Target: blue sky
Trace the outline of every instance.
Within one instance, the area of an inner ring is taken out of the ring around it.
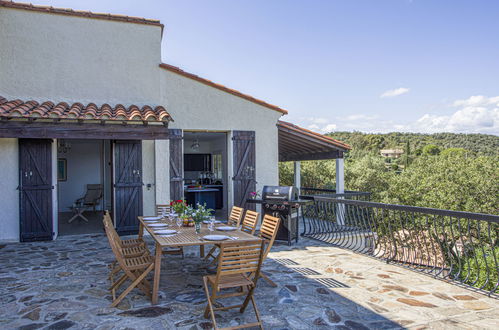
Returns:
[[[165,26],[162,48],[162,61],[287,109],[290,113],[284,119],[321,132],[336,130],[356,130],[372,132],[403,131],[434,132],[440,131],[499,134],[499,1],[493,0],[300,0],[213,0],[209,1],[179,0],[114,1],[104,0],[32,0],[39,4],[160,19]]]

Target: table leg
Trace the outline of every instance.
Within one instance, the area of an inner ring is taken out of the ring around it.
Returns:
[[[205,252],[204,245],[200,245],[200,257],[203,258],[204,258],[205,254]]]
[[[158,294],[160,278],[161,266],[162,249],[159,243],[156,243],[155,250],[155,263],[154,276],[153,285],[152,300],[152,304],[154,305],[158,303]]]
[[[140,239],[144,238],[143,237],[144,228],[142,222],[139,222],[139,226],[138,237]]]

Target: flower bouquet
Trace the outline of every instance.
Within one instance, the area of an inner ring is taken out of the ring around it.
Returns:
[[[187,205],[184,199],[180,200],[171,201],[170,204],[170,205],[174,212],[179,216],[183,215],[186,209],[187,209]]]
[[[202,221],[207,220],[208,220],[211,215],[213,210],[211,209],[206,208],[206,204],[202,205],[198,203],[196,207],[197,208],[192,210],[191,216],[195,224],[196,232],[200,233],[201,229],[201,225]]]

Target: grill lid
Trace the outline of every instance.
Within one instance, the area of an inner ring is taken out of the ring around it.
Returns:
[[[262,200],[276,200],[283,201],[298,200],[298,191],[296,187],[290,186],[264,186],[262,192]]]

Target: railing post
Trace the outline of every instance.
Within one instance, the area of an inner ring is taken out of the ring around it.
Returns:
[[[298,189],[298,193],[301,194],[300,187],[301,189],[301,162],[299,161],[294,161],[294,186]]]
[[[344,192],[344,159],[342,158],[337,158],[336,161],[336,193],[339,194],[343,194]],[[338,203],[337,206],[336,219],[336,223],[341,226],[345,225],[345,205],[343,204]],[[343,197],[338,198],[343,200]]]

